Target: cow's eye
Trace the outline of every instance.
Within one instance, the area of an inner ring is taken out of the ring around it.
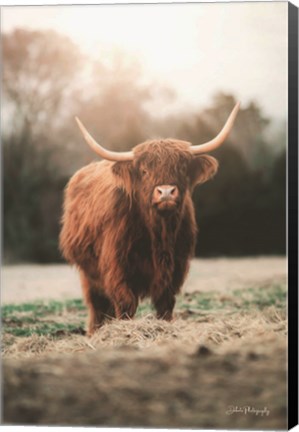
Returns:
[[[149,173],[148,172],[146,169],[142,169],[142,175],[145,176]]]

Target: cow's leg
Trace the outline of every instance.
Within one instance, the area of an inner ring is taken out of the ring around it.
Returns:
[[[170,291],[166,290],[157,297],[154,296],[152,299],[153,302],[157,313],[157,318],[159,319],[163,319],[169,321],[171,321],[173,317],[173,311],[175,304],[175,298],[174,294]]]
[[[173,311],[175,304],[175,295],[179,292],[181,287],[183,283],[188,270],[188,261],[185,257],[181,257],[176,259],[173,273],[170,278],[166,283],[165,278],[158,283],[157,282],[153,285],[152,294],[152,300],[157,312],[157,318],[166,320],[170,321],[173,316]]]
[[[138,303],[138,299],[131,290],[126,284],[122,284],[122,285],[118,287],[110,293],[110,298],[114,306],[115,310],[116,317],[120,319],[132,319],[135,314],[137,309]]]
[[[107,296],[106,297],[85,274],[81,272],[81,279],[83,291],[85,302],[88,308],[88,326],[87,335],[90,336],[99,328],[103,325],[105,318],[111,317],[115,316],[114,308],[111,302]]]

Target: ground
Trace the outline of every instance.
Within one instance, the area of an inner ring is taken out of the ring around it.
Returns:
[[[3,388],[4,394],[3,423],[10,424],[121,426],[134,426],[187,428],[286,429],[286,259],[281,257],[261,258],[194,260],[182,293],[177,299],[174,321],[168,323],[156,319],[148,301],[141,303],[134,321],[112,321],[106,324],[90,339],[85,336],[86,309],[82,301],[78,278],[75,271],[66,266],[5,266],[2,273],[2,314]]]

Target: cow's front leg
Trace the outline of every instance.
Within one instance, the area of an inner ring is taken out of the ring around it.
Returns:
[[[80,273],[83,291],[85,302],[88,308],[88,324],[87,335],[90,336],[99,328],[104,324],[105,319],[111,317],[115,317],[115,314],[113,306],[109,299],[88,277],[82,270]]]
[[[138,303],[138,298],[134,295],[132,291],[126,284],[122,284],[122,285],[117,287],[112,293],[111,298],[110,296],[112,302],[114,306],[116,317],[119,319],[132,319],[135,314],[137,309]]]
[[[165,290],[164,292],[157,297],[152,298],[157,314],[157,318],[159,319],[163,319],[169,321],[171,321],[173,317],[173,311],[175,304],[175,298],[174,294],[170,291],[169,290]]]

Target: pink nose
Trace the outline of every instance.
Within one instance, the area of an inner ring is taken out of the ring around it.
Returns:
[[[176,199],[179,195],[179,192],[177,187],[172,185],[163,185],[155,187],[153,196],[155,201],[157,202],[167,200],[172,200]]]

